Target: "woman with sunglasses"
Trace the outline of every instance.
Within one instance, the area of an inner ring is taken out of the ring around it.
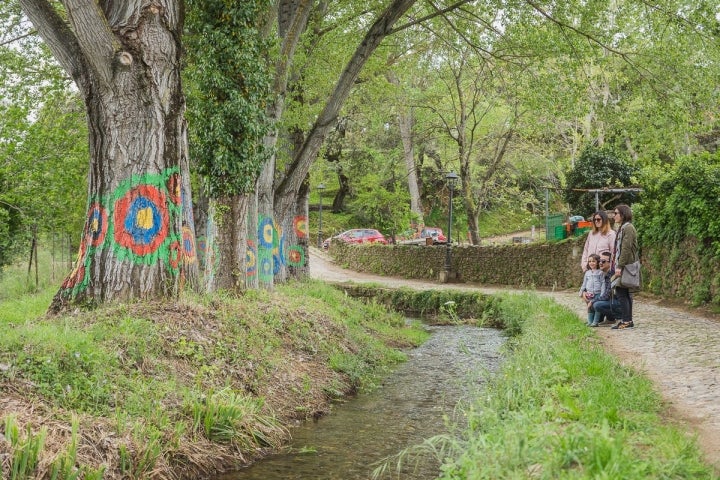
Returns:
[[[622,271],[624,267],[639,260],[639,249],[637,237],[637,232],[634,226],[631,222],[633,217],[630,207],[624,204],[620,204],[614,208],[614,215],[615,223],[619,225],[615,250],[615,256],[613,257],[614,267],[614,278],[618,278],[622,276]],[[612,329],[622,329],[634,327],[633,318],[633,302],[632,293],[630,289],[623,287],[615,286],[615,295],[620,305],[622,312],[622,320],[612,327]]]
[[[616,232],[611,227],[607,214],[601,210],[594,213],[592,217],[593,228],[589,233],[585,243],[581,260],[581,267],[583,272],[587,271],[588,259],[591,254],[601,255],[604,252],[609,252],[613,256],[615,249]]]

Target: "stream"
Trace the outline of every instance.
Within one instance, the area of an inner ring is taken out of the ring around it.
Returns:
[[[445,433],[455,425],[464,428],[464,422],[455,406],[476,396],[488,373],[496,370],[501,360],[499,350],[505,339],[500,330],[467,326],[429,326],[432,336],[423,345],[408,352],[408,360],[393,370],[376,390],[334,405],[331,414],[316,421],[309,421],[291,430],[292,442],[285,451],[268,457],[242,470],[220,476],[217,480],[369,480],[378,466],[407,448],[421,444],[425,439]],[[429,480],[439,476],[439,461],[428,455],[404,457],[400,470],[396,457],[389,461],[386,474],[379,478],[401,478],[405,480]]]

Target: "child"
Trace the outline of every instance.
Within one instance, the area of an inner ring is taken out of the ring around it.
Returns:
[[[587,270],[584,275],[584,279],[579,293],[580,297],[584,300],[588,308],[588,326],[597,326],[600,320],[602,315],[591,308],[590,300],[602,292],[604,272],[600,268],[599,262],[600,258],[598,254],[591,254],[588,258]]]

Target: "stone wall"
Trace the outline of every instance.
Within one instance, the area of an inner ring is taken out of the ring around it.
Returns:
[[[720,306],[720,258],[701,251],[705,251],[696,239],[688,238],[683,241],[679,247],[669,246],[662,246],[644,247],[643,252],[643,274],[644,290],[654,294],[668,298],[681,299],[697,306],[709,303]]]
[[[582,282],[580,260],[586,235],[557,242],[546,243],[517,244],[498,246],[453,246],[451,253],[452,266],[459,274],[462,281],[474,283],[544,288],[579,288]],[[357,271],[408,278],[437,280],[445,264],[446,246],[368,245],[349,245],[335,240],[328,251],[338,265]]]
[[[582,274],[579,264],[586,235],[557,242],[506,245],[500,246],[469,246],[453,247],[451,256],[453,269],[459,272],[462,281],[474,283],[523,287],[570,289],[579,288],[582,282]],[[708,305],[720,305],[720,258],[706,253],[697,253],[704,251],[695,239],[686,239],[680,247],[643,246],[641,254],[643,285],[643,291],[669,299],[680,299],[695,306]],[[414,246],[350,245],[334,241],[329,253],[339,265],[358,271],[405,278],[438,280],[439,274],[445,267],[446,246]]]

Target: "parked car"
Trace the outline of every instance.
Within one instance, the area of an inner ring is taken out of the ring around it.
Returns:
[[[420,233],[420,238],[432,238],[434,243],[446,243],[447,239],[443,232],[441,228],[435,227],[424,227]]]
[[[396,242],[401,245],[418,245],[416,246],[445,244],[448,240],[439,227],[423,227],[418,230],[415,230],[410,238],[402,238]]]
[[[332,239],[338,239],[350,244],[373,243],[387,244],[388,242],[382,233],[375,229],[351,229],[329,238],[325,239],[323,243],[323,248],[328,249]]]

